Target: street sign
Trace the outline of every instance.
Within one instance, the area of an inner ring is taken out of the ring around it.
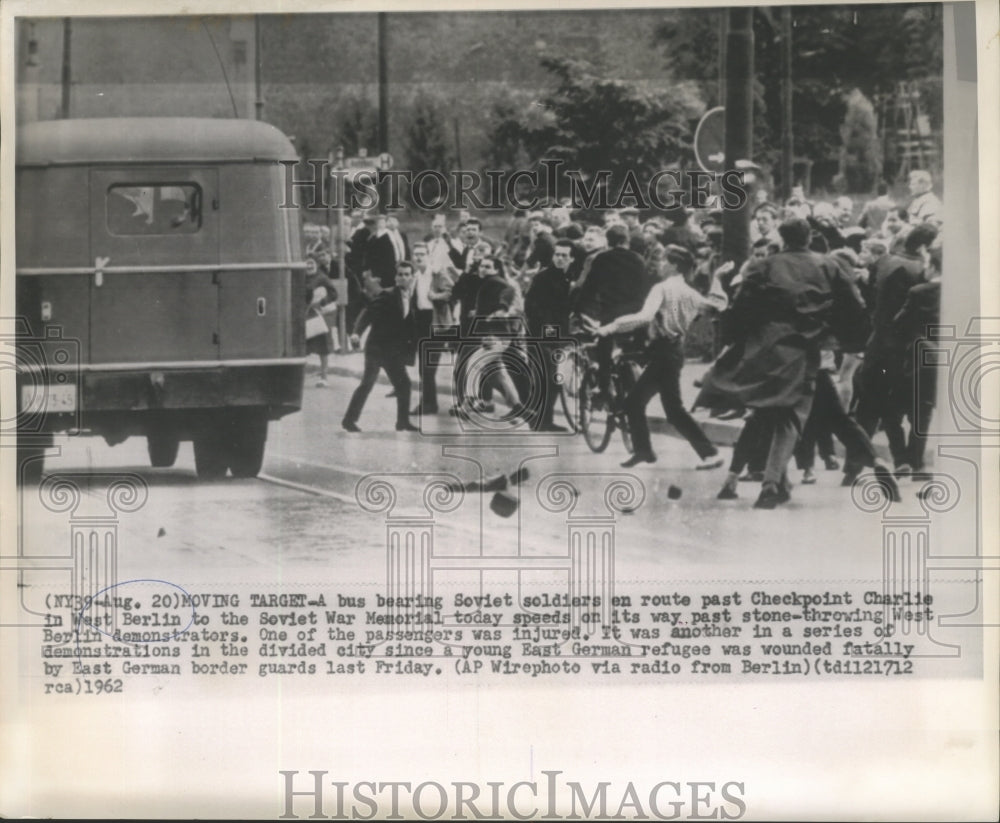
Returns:
[[[725,160],[725,107],[717,107],[706,112],[699,122],[695,132],[694,141],[694,153],[699,166],[706,172],[724,172]]]

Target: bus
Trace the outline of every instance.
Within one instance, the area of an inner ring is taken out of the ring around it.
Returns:
[[[20,482],[37,480],[55,432],[101,436],[112,446],[132,436],[145,437],[152,466],[173,466],[181,442],[191,440],[199,478],[254,477],[261,470],[269,422],[301,409],[305,361],[305,278],[298,209],[284,207],[284,162],[298,160],[292,142],[276,128],[260,121],[186,118],[113,118],[30,122],[18,128],[16,151],[16,342],[18,381],[18,461]]]

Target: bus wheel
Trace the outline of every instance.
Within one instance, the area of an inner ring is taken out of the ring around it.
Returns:
[[[180,440],[171,432],[158,431],[147,434],[147,447],[151,465],[158,468],[167,468],[173,466],[178,455]]]
[[[266,413],[262,411],[254,411],[234,421],[230,442],[229,467],[234,478],[249,478],[256,477],[262,467],[268,424]]]
[[[211,480],[224,477],[227,469],[226,450],[217,430],[210,427],[208,430],[198,433],[193,440],[195,462],[197,474],[200,479]]]

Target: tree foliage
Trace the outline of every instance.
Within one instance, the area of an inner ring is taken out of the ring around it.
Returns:
[[[366,96],[351,96],[342,100],[338,106],[339,124],[336,132],[338,144],[342,146],[346,156],[356,156],[361,148],[365,149],[371,154],[375,154],[378,142],[378,118],[376,106]]]
[[[410,105],[405,121],[407,125],[405,133],[408,168],[416,174],[422,171],[435,171],[443,173],[449,169],[449,153],[446,126],[446,109],[442,102],[425,91],[419,91]],[[437,196],[441,187],[431,179],[423,179],[421,185],[421,195],[424,202],[429,202]]]
[[[847,100],[847,110],[841,130],[841,170],[847,190],[855,192],[872,191],[882,174],[882,152],[876,129],[876,121],[874,109],[870,101],[859,90],[853,89]]]
[[[793,5],[792,59],[794,151],[818,162],[837,157],[841,148],[840,127],[846,117],[849,94],[856,88],[873,103],[877,115],[882,100],[890,101],[899,81],[916,81],[923,90],[923,97],[933,130],[941,128],[940,76],[942,72],[942,18],[939,4],[832,6]],[[723,104],[718,92],[721,9],[686,9],[670,11],[654,33],[654,40],[662,45],[667,69],[676,77],[696,82],[709,105]],[[780,147],[781,111],[781,64],[780,19],[777,9],[758,8],[754,15],[755,59],[754,158],[765,166],[776,162]]]
[[[554,80],[552,86],[524,110],[505,102],[494,125],[491,155],[498,160],[510,160],[523,152],[535,165],[544,160],[561,160],[564,164],[562,171],[579,172],[586,181],[605,169],[613,179],[620,182],[629,170],[641,181],[661,169],[683,166],[692,160],[692,125],[705,108],[695,86],[683,83],[667,86],[640,81],[627,81],[611,78],[586,61],[550,56],[540,62]]]

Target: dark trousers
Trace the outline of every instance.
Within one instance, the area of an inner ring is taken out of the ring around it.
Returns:
[[[715,455],[717,451],[701,428],[684,407],[680,389],[680,373],[684,362],[683,339],[672,340],[662,337],[650,344],[647,350],[648,364],[625,400],[625,408],[636,453],[652,452],[650,435],[645,409],[652,396],[659,394],[667,420],[692,446],[701,459]]]
[[[902,426],[902,413],[898,407],[898,385],[902,375],[874,359],[864,364],[859,387],[859,395],[855,414],[857,422],[869,437],[874,435],[880,423],[887,437],[892,458],[896,466],[901,465],[907,461],[907,453],[906,442]],[[858,468],[849,456],[848,465],[853,468]]]
[[[845,447],[848,463],[857,466],[872,466],[877,456],[869,436],[859,424],[849,416],[842,403],[831,374],[822,369],[817,375],[813,405],[799,442],[795,450],[796,465],[804,470],[813,468],[815,447],[818,432],[825,432],[836,436]],[[821,446],[820,451],[822,455],[825,449]],[[827,453],[832,454],[832,447]]]
[[[555,404],[559,390],[556,382],[557,366],[552,346],[540,345],[529,345],[526,352],[527,362],[527,371],[519,381],[520,375],[515,375],[514,379],[523,402],[529,405],[530,418],[533,428],[553,424]]]
[[[787,467],[799,438],[803,417],[808,415],[808,408],[805,404],[804,400],[797,411],[797,407],[760,408],[754,414],[760,416],[762,425],[766,426],[771,432],[771,439],[764,471],[763,482],[788,487]],[[800,411],[804,405],[805,415]],[[812,397],[805,399],[811,401]]]
[[[369,354],[366,350],[364,370],[360,384],[353,393],[344,417],[345,422],[356,423],[359,419],[367,399],[376,382],[380,369],[384,369],[396,393],[397,416],[396,425],[409,423],[409,406],[411,390],[411,382],[406,370],[405,358],[401,355]]]
[[[763,472],[770,444],[770,432],[766,420],[761,418],[759,412],[755,411],[746,420],[734,447],[729,471],[738,474],[747,469],[752,472]]]
[[[421,406],[424,410],[432,411],[437,409],[436,373],[437,369],[437,357],[427,356],[431,353],[423,350],[420,345],[421,341],[430,339],[432,334],[433,310],[417,310],[416,314],[418,347],[418,371],[421,384]]]

